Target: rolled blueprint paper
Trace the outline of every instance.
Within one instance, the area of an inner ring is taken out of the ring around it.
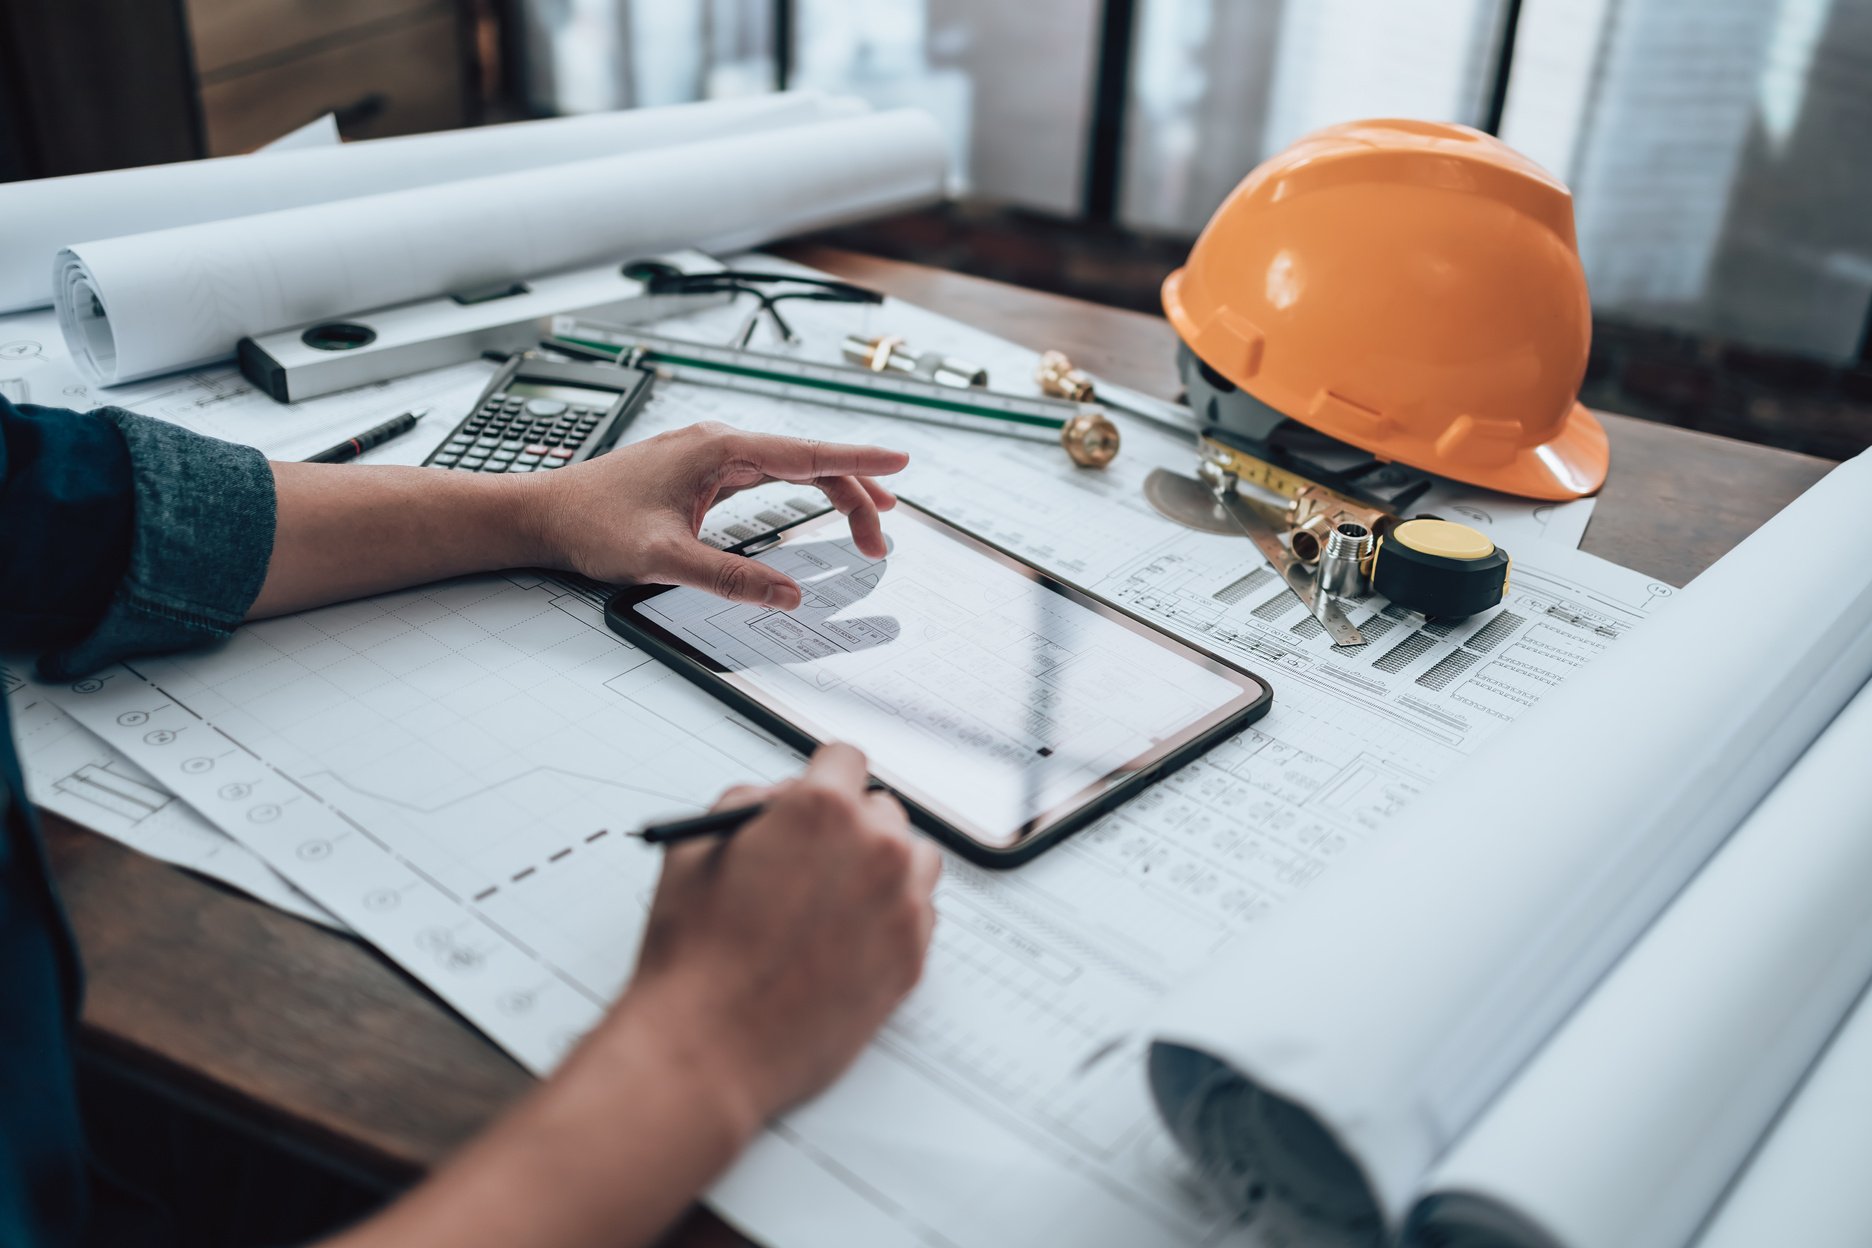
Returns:
[[[0,313],[53,304],[53,257],[72,244],[402,189],[772,129],[850,114],[863,107],[852,100],[804,92],[493,126],[352,143],[333,147],[201,160],[0,185]]]
[[[1174,1131],[1236,1204],[1286,1198],[1352,1228],[1396,1227],[1431,1168],[1817,736],[1872,672],[1872,563],[1839,559],[1837,544],[1819,538],[1860,513],[1872,489],[1872,453],[1838,467],[1593,663],[1429,789],[1374,845],[1255,930],[1170,997],[1155,1029],[1150,1072],[1159,1108]]]
[[[1855,697],[1665,912],[1437,1166],[1408,1221],[1405,1244],[1428,1246],[1475,1242],[1592,1248],[1620,1245],[1672,1248],[1688,1244],[1872,976],[1872,686]],[[1787,1226],[1756,1243],[1811,1242]]]
[[[1857,1005],[1696,1242],[1697,1248],[1760,1248],[1764,1245],[1797,1243],[1802,1248],[1861,1248],[1872,1243],[1872,1183],[1867,1183],[1866,1162],[1872,1155],[1872,995],[1870,991]]]
[[[67,346],[86,374],[105,386],[228,358],[240,337],[428,297],[686,246],[725,250],[931,202],[943,195],[946,170],[946,143],[932,118],[913,110],[898,110],[347,200],[73,246],[58,256],[57,306]]]

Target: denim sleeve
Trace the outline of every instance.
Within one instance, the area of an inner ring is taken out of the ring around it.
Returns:
[[[95,413],[115,426],[129,451],[134,510],[128,565],[97,626],[75,644],[42,656],[38,669],[45,680],[67,680],[133,654],[174,650],[224,640],[237,627],[260,592],[272,550],[276,516],[275,486],[269,464],[257,450],[195,434],[170,424],[112,407]]]
[[[97,624],[128,564],[133,528],[133,476],[128,452],[118,431],[101,416],[26,405],[15,407],[0,395],[0,653],[37,653],[71,644]]]

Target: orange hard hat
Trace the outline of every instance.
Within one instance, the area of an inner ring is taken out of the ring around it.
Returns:
[[[1460,125],[1404,120],[1373,120],[1332,126],[1304,137],[1251,172],[1215,213],[1182,266],[1163,285],[1164,310],[1185,344],[1204,365],[1276,412],[1379,457],[1467,483],[1534,498],[1565,500],[1597,491],[1608,471],[1608,444],[1601,423],[1576,400],[1590,345],[1590,308],[1567,188],[1538,165],[1489,135]]]

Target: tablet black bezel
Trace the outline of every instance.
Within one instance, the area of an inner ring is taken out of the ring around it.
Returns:
[[[975,863],[1004,868],[1022,864],[1266,714],[1272,702],[1272,689],[1261,676],[1195,648],[1149,621],[1052,574],[1020,556],[906,499],[898,500],[901,513],[1014,570],[1043,587],[1241,686],[1252,697],[1243,705],[1210,713],[1143,757],[1150,760],[1106,789],[1064,803],[1065,813],[1046,812],[1038,829],[1004,848],[971,835],[965,824],[946,817],[936,801],[921,801],[886,775],[875,777],[903,802],[915,823]],[[674,586],[644,585],[621,589],[606,602],[605,621],[616,632],[797,749],[810,753],[822,739],[752,692],[730,682],[717,661],[634,609]],[[733,553],[755,555],[842,521],[837,512],[825,511],[731,548]]]

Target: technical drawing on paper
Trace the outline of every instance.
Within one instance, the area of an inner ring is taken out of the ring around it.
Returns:
[[[942,917],[925,980],[842,1082],[777,1124],[712,1195],[718,1207],[773,1245],[1215,1244],[1252,1238],[1190,1195],[1186,1170],[1151,1111],[1135,1049],[1123,1041],[1163,990],[1379,832],[1416,792],[1637,622],[1664,587],[1568,549],[1516,550],[1514,595],[1503,608],[1451,629],[1377,615],[1362,653],[1341,653],[1308,626],[1246,542],[1185,532],[1150,512],[1138,487],[1152,466],[1188,469],[1188,445],[1128,423],[1125,451],[1106,473],[1084,472],[1046,446],[675,386],[660,388],[630,434],[634,439],[705,417],[768,431],[899,446],[913,454],[902,492],[949,518],[1270,678],[1277,695],[1269,717],[1017,872],[992,873],[951,860],[936,901]],[[450,583],[249,626],[213,654],[137,662],[52,694],[81,721],[335,912],[536,1071],[550,1069],[626,977],[658,860],[617,830],[710,801],[728,781],[790,774],[798,757],[608,632],[590,590],[518,574]]]
[[[101,741],[6,669],[0,668],[7,687],[15,740],[29,797],[38,805],[161,860],[207,875],[290,913],[331,927],[338,922],[236,841],[206,821],[118,751]]]
[[[229,648],[204,658],[152,661],[79,683],[60,695],[80,716],[161,769],[163,781],[233,829],[539,1069],[546,1069],[625,977],[655,854],[614,834],[617,827],[701,801],[761,755],[775,777],[796,761],[604,630],[587,595],[532,578],[494,578],[334,608],[245,630]],[[1074,1078],[1076,1067],[1216,940],[1309,880],[1388,804],[1417,781],[1401,773],[1350,781],[1372,763],[1336,764],[1250,731],[1016,878],[952,865],[938,903],[946,921],[924,985],[889,1029],[864,1079],[781,1127],[804,1147],[818,1147],[815,1126],[870,1079],[876,1096],[941,1095],[994,1131],[1032,1134],[1062,1175],[1095,1162],[1130,1227],[1184,1226],[1192,1218],[1144,1099],[1115,1064],[1100,1072],[1109,1095]]]
[[[1322,639],[1298,639],[1273,671],[1279,693],[1271,717],[1020,871],[1003,876],[951,862],[937,902],[943,918],[925,982],[846,1081],[777,1127],[715,1194],[730,1216],[764,1225],[808,1183],[832,1224],[890,1232],[874,1242],[991,1244],[1050,1237],[1080,1243],[1210,1243],[1227,1228],[1189,1196],[1128,1049],[1087,1065],[1171,983],[1368,837],[1480,734],[1425,729],[1473,714],[1484,672],[1505,663],[1529,699],[1638,618],[1642,580],[1571,552],[1556,552],[1540,572],[1580,622],[1498,613],[1462,637],[1481,657],[1458,679],[1418,683],[1439,661],[1427,650],[1369,680],[1436,715],[1298,668],[1337,662]],[[537,1071],[549,1068],[624,982],[657,862],[616,830],[709,801],[731,777],[776,778],[798,759],[603,628],[595,594],[531,576],[456,582],[250,626],[212,655],[141,662],[56,694],[69,709],[397,959]],[[1217,585],[1252,619],[1259,593],[1229,589],[1242,575],[1233,550]],[[957,1203],[950,1194],[966,1172],[983,1199]],[[958,1168],[948,1180],[928,1169],[932,1148]],[[1122,587],[1144,571],[1132,558],[1110,573]],[[1198,577],[1176,591],[1191,600],[1208,582]],[[984,1177],[970,1157],[1007,1163]],[[916,1120],[915,1139],[890,1128]]]
[[[664,674],[604,628],[596,595],[523,575],[452,583],[251,625],[217,653],[137,665],[165,683],[161,697],[121,668],[59,692],[72,713],[153,769],[161,782],[258,852],[365,937],[452,978],[437,985],[445,997],[537,1069],[545,1069],[597,1015],[629,971],[642,899],[656,876],[656,854],[616,834],[622,828],[711,801],[731,775],[778,778],[796,768],[797,756],[738,723],[709,742],[657,715],[654,694],[632,700],[635,685],[655,686]],[[699,695],[672,688],[682,711],[713,727],[731,718]],[[101,719],[92,708],[122,699],[133,680],[142,691]]]

